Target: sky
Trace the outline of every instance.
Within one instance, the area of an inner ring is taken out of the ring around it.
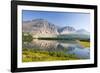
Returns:
[[[22,13],[22,20],[25,21],[30,21],[36,19],[44,19],[51,23],[56,25],[57,26],[62,27],[67,26],[71,26],[75,28],[76,30],[83,29],[89,32],[90,32],[90,27],[89,29],[90,25],[90,14],[89,13],[85,13],[71,12],[54,12],[48,11],[50,12],[46,11],[41,11],[27,10],[23,10]]]

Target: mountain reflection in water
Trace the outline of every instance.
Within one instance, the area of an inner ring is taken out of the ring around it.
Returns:
[[[80,45],[77,41],[61,40],[58,41],[54,40],[42,40],[34,39],[33,41],[29,43],[30,42],[24,42],[23,44],[23,48],[36,49],[38,49],[48,51],[55,51],[56,52],[61,51],[65,53],[66,54],[67,54],[74,55],[72,54],[77,55],[75,56],[82,59],[86,58],[84,59],[89,59],[90,57],[90,49],[89,48],[85,48]]]

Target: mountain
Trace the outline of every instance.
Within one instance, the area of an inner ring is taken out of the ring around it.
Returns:
[[[83,34],[87,35],[91,34],[87,31],[83,29],[79,29],[81,30],[77,30],[76,33],[79,34]]]
[[[24,21],[23,24],[23,32],[30,32],[34,35],[58,35],[59,33],[57,27],[53,24],[43,19],[34,19],[36,20],[28,21]]]
[[[62,34],[68,34],[72,33],[76,31],[75,28],[74,28],[70,26],[65,26],[67,27],[64,27],[60,29],[59,28],[59,33]]]
[[[88,31],[87,33],[87,31],[83,29],[77,30],[73,27],[69,26],[62,27],[58,27],[54,24],[51,23],[46,20],[42,19],[34,19],[36,20],[28,21],[23,21],[23,25],[22,23],[23,26],[22,31],[25,32],[29,32],[31,34],[33,34],[31,35],[35,38],[40,37],[44,38],[47,37],[51,38],[50,37],[54,38],[52,37],[56,38],[60,38],[73,39],[77,38],[78,39],[89,39],[90,38],[89,33]]]

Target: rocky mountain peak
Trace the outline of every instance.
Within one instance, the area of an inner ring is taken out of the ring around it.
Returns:
[[[44,35],[48,34],[55,35],[59,34],[57,29],[55,25],[51,23],[46,20],[42,19],[36,19],[34,20],[33,20],[29,22],[25,23],[24,21],[23,26],[23,32],[31,32],[33,34],[39,34]]]

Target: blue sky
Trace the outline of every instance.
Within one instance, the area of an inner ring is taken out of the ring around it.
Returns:
[[[36,19],[41,19],[39,18],[44,19],[56,25],[57,26],[62,27],[67,26],[71,26],[75,28],[76,30],[80,29],[84,29],[88,31],[89,33],[90,31],[90,27],[89,29],[90,25],[90,14],[88,13],[83,13],[69,12],[54,12],[40,11],[27,10],[23,10],[22,13],[22,17],[23,21],[30,21]]]

